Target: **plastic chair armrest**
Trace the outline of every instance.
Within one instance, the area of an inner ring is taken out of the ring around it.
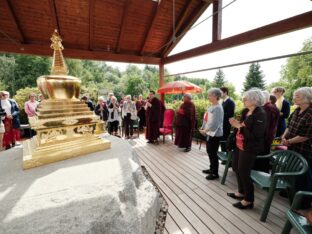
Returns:
[[[304,197],[312,197],[312,192],[302,191],[298,191],[295,195],[291,208],[292,209],[298,209],[302,208],[300,206],[302,203],[302,199],[303,201]]]

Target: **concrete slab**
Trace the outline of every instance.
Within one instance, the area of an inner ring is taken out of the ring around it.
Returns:
[[[143,175],[137,158],[128,142],[115,137],[105,136],[111,143],[111,149],[90,154],[87,156],[74,158],[27,170],[22,170],[22,148],[14,148],[0,153],[0,233],[34,234],[39,233],[126,233],[144,234],[154,233],[157,215],[160,207],[156,192],[153,186]]]

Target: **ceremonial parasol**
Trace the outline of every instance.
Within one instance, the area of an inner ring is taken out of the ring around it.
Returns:
[[[171,94],[196,93],[200,93],[202,92],[202,88],[190,82],[186,81],[174,81],[166,84],[159,88],[157,91],[158,94]]]

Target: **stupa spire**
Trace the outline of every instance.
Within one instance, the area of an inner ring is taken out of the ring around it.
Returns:
[[[62,44],[62,40],[61,37],[56,29],[52,35],[51,39],[52,43],[50,47],[50,48],[54,50],[53,56],[53,60],[51,72],[52,75],[67,75],[68,73],[68,69],[65,62],[62,52],[62,51],[64,48]]]

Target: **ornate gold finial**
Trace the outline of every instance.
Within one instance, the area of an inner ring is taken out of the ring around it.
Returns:
[[[53,32],[51,39],[52,43],[50,47],[50,48],[54,50],[52,67],[51,72],[52,75],[66,75],[68,74],[68,70],[63,56],[62,51],[64,48],[62,44],[62,40],[61,37],[56,29],[55,28],[54,34]]]

